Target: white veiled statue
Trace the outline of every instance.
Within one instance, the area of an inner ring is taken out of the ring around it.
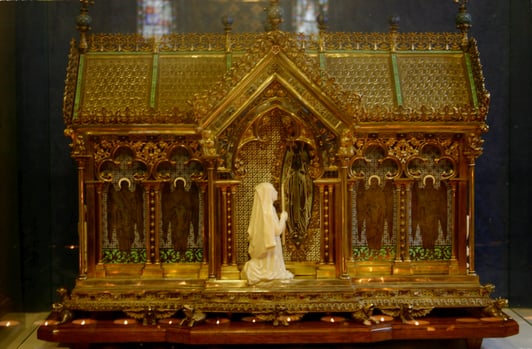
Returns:
[[[254,195],[254,199],[248,231],[249,245],[249,254],[251,258],[244,266],[242,272],[242,277],[248,280],[248,284],[252,285],[261,281],[293,279],[293,274],[286,270],[283,258],[282,248],[280,236],[285,229],[288,215],[284,210],[279,218],[273,204],[277,199],[278,193],[272,184],[266,182],[256,186]]]

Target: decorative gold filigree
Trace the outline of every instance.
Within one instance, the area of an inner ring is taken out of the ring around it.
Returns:
[[[206,318],[206,314],[200,310],[196,309],[193,305],[185,304],[183,307],[183,311],[185,315],[185,317],[180,323],[181,327],[182,326],[186,324],[189,327],[193,327],[195,324],[205,320]]]
[[[133,319],[140,320],[144,326],[151,325],[157,325],[159,319],[164,319],[168,318],[172,316],[176,313],[176,309],[158,309],[149,305],[144,307],[138,308],[128,308],[123,310],[124,313]]]
[[[200,142],[202,144],[203,154],[204,155],[209,157],[216,156],[217,156],[216,145],[215,138],[211,130],[204,130],[200,133],[202,133],[202,138]]]
[[[489,109],[490,99],[490,93],[486,90],[482,67],[480,60],[480,54],[476,43],[476,39],[471,38],[467,53],[469,54],[471,64],[471,68],[475,86],[477,92],[479,107],[478,105],[479,112],[484,119],[487,114]]]
[[[78,125],[104,125],[108,126],[115,125],[142,124],[192,124],[194,121],[191,115],[186,111],[176,107],[168,110],[157,110],[151,107],[135,108],[132,109],[128,107],[115,109],[108,109],[104,107],[97,107],[93,108],[85,108],[77,112],[77,119],[73,122]]]
[[[511,318],[508,315],[504,313],[503,309],[508,307],[508,299],[498,298],[497,299],[491,300],[489,304],[484,308],[482,310],[481,314],[482,316],[491,317],[496,317],[504,319],[502,320],[507,320]]]
[[[353,144],[354,155],[351,159],[351,177],[361,179],[368,179],[372,176],[378,176],[381,180],[404,177],[413,178],[423,178],[430,175],[437,180],[454,178],[458,174],[457,169],[463,146],[463,138],[452,135],[440,134],[402,134],[400,135],[365,136],[355,137]]]
[[[466,136],[466,146],[465,153],[468,155],[474,157],[472,158],[476,158],[479,156],[483,153],[483,149],[482,144],[483,146],[484,141],[478,133],[468,133]]]
[[[391,108],[381,105],[365,107],[356,115],[355,123],[366,122],[417,122],[421,121],[426,122],[460,122],[469,121],[484,122],[486,114],[482,109],[471,106],[464,105],[458,106],[451,106],[447,105],[436,108],[422,105],[417,108],[399,106]]]
[[[170,163],[174,162],[170,158],[173,150],[177,147],[183,147],[190,155],[189,161],[196,161],[201,163],[200,159],[202,155],[198,139],[188,139],[181,137],[161,137],[157,139],[148,139],[143,137],[139,137],[126,140],[120,139],[120,137],[112,136],[108,137],[93,138],[94,143],[93,147],[95,167],[99,169],[98,176],[107,181],[111,180],[108,176],[105,164],[116,164],[114,157],[118,150],[123,149],[128,149],[132,155],[129,160],[131,164],[127,166],[133,166],[134,163],[140,163],[144,164],[147,178],[155,178],[164,179],[158,172],[158,168],[161,163]]]
[[[352,318],[366,325],[369,325],[373,323],[372,316],[376,307],[373,304],[369,303],[368,304],[360,303],[359,307],[356,311],[351,314]]]
[[[85,138],[83,134],[76,133],[73,129],[67,127],[64,131],[64,135],[70,138],[71,138],[72,142],[70,145],[71,149],[71,157],[75,157],[83,155],[87,155],[86,152],[86,147]]]
[[[339,32],[332,32],[323,34],[326,50],[343,50],[348,51],[353,50],[376,51],[388,51],[392,49],[391,42],[391,33],[365,33],[357,32],[353,33]],[[436,50],[457,51],[461,51],[461,42],[462,36],[458,33],[432,33],[395,33],[396,37],[394,38],[395,44],[394,49],[400,51],[415,51]]]
[[[278,325],[288,326],[292,322],[300,321],[306,313],[288,313],[284,307],[280,306],[281,307],[276,307],[273,311],[269,312],[261,313],[252,313],[256,318],[262,321],[272,322],[273,326],[280,326]]]
[[[416,319],[416,318],[423,317],[429,314],[433,309],[433,307],[421,307],[415,306],[412,304],[404,303],[398,305],[398,307],[394,309],[390,308],[385,308],[379,309],[385,314],[394,317],[400,318],[403,323],[410,323]]]
[[[88,52],[154,52],[155,46],[154,38],[146,38],[139,34],[118,34],[94,34],[89,36],[89,43]]]
[[[185,315],[183,325],[193,326],[211,313],[218,314],[253,314],[262,320],[269,321],[276,325],[287,325],[290,318],[295,321],[307,314],[327,314],[350,313],[354,319],[363,322],[369,322],[372,314],[377,311],[407,321],[425,316],[436,308],[468,308],[486,316],[505,316],[502,310],[506,303],[501,299],[491,300],[481,287],[431,286],[399,286],[380,288],[352,288],[350,292],[344,287],[339,287],[337,292],[317,287],[303,289],[298,288],[291,291],[290,285],[284,285],[283,290],[268,287],[255,290],[245,288],[233,293],[219,285],[215,293],[203,284],[190,289],[167,290],[130,286],[125,294],[122,290],[104,289],[96,290],[92,288],[84,290],[79,288],[62,301],[66,309],[86,311],[124,311],[133,317],[147,322],[171,316],[181,310]],[[321,286],[328,284],[322,281]]]
[[[63,98],[63,121],[67,127],[72,124],[72,119],[74,111],[74,107],[76,90],[76,82],[78,73],[79,65],[79,52],[76,46],[76,43],[73,39],[70,43],[70,49],[68,57],[68,62],[65,81],[65,86]]]

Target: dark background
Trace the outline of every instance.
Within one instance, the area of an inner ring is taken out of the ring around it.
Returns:
[[[77,243],[76,168],[69,156],[68,140],[63,136],[62,105],[64,82],[70,40],[78,38],[74,21],[79,12],[79,0],[33,1],[0,2],[0,314],[7,309],[18,311],[35,311],[48,310],[55,299],[55,291],[59,286],[73,287],[77,273],[78,253],[65,247]],[[511,307],[532,306],[532,252],[530,185],[531,114],[532,4],[531,0],[470,0],[468,6],[473,18],[472,36],[477,39],[487,87],[491,94],[491,105],[488,120],[491,129],[485,136],[484,153],[476,162],[476,270],[482,282],[496,284],[495,296],[509,298]],[[400,31],[455,31],[454,19],[458,6],[451,0],[329,0],[329,31],[388,31],[387,19],[391,15],[400,15]],[[180,9],[177,27],[180,32],[223,32],[220,17],[229,13],[235,17],[234,31],[245,31],[258,26],[251,21],[262,21],[262,15],[253,17],[258,6],[266,6],[266,1],[245,4],[235,0],[175,0]],[[94,32],[118,32],[131,33],[136,31],[136,0],[96,0],[96,4],[90,8]],[[281,4],[289,6],[291,0],[283,0]],[[290,22],[283,29],[290,30]]]

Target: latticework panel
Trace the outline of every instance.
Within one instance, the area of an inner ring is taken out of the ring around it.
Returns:
[[[85,64],[81,101],[81,109],[102,109],[115,110],[128,108],[131,109],[146,109],[149,105],[151,86],[151,80],[148,78],[151,76],[153,59],[151,55],[136,54],[120,56],[120,59],[110,55],[91,55],[86,57]]]
[[[389,55],[385,54],[380,55],[376,54],[368,55],[361,54],[357,55],[328,54],[327,59],[327,72],[334,77],[336,82],[346,91],[353,91],[363,96],[362,101],[363,105],[368,106],[372,106],[376,105],[392,107],[394,105],[393,90],[393,82]]]
[[[161,55],[158,62],[158,75],[157,106],[159,110],[165,110],[177,107],[183,109],[188,107],[186,102],[192,99],[194,94],[209,89],[215,82],[219,81],[226,70],[226,62],[223,55],[203,55],[195,59],[190,55]]]
[[[397,55],[397,61],[401,88],[404,105],[408,107],[417,108],[421,106],[439,108],[446,106],[458,106],[470,105],[470,93],[467,83],[468,80],[462,55],[440,55],[432,54],[423,55],[417,54],[415,55]]]

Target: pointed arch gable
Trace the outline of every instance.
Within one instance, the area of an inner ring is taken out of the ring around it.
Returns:
[[[196,97],[192,102],[194,114],[200,128],[210,130],[215,134],[219,134],[229,125],[252,108],[259,98],[263,99],[269,86],[275,82],[280,84],[296,98],[301,106],[317,116],[324,125],[338,133],[341,128],[349,127],[356,118],[356,111],[360,110],[360,95],[344,91],[320,69],[318,57],[312,57],[299,47],[297,42],[284,33],[280,32],[269,32],[264,35],[245,56],[240,59],[214,88]]]
[[[331,159],[338,150],[338,141],[341,131],[348,126],[339,123],[331,127],[323,122],[314,112],[306,107],[297,96],[292,95],[279,81],[273,80],[249,105],[218,134],[218,145],[219,155],[223,157],[226,166],[232,165],[237,149],[249,140],[256,140],[256,136],[246,132],[252,132],[253,125],[260,125],[260,120],[266,115],[276,111],[283,113],[288,116],[298,124],[298,129],[306,131],[298,136],[317,149],[321,147],[323,162],[329,167]]]

